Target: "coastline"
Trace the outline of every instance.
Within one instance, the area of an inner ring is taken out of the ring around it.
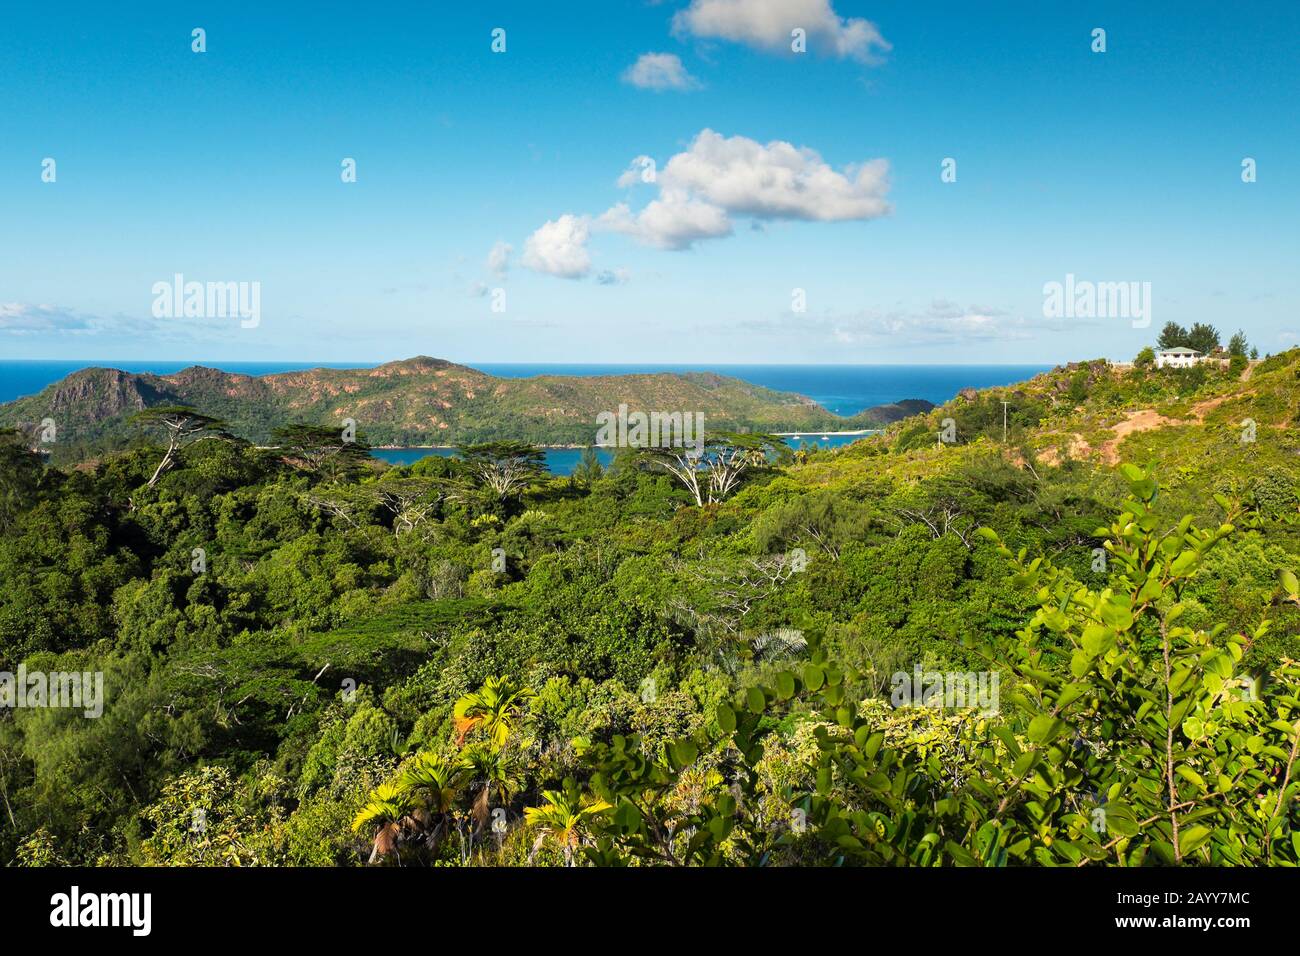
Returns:
[[[806,437],[860,436],[867,436],[881,433],[886,429],[877,427],[876,429],[866,429],[837,431],[807,430],[796,432],[776,432],[770,433],[776,437],[793,437],[797,438]]]
[[[455,450],[462,445],[370,445],[371,450],[380,451],[429,450]],[[569,444],[555,445],[542,444],[534,446],[546,450],[577,450],[589,447],[604,448],[612,446],[598,446],[583,444]]]
[[[881,433],[884,428],[841,431],[808,430],[796,432],[771,432],[774,437],[790,438],[847,437],[863,437]],[[455,450],[461,445],[371,445],[371,450],[382,451],[432,450]],[[543,444],[535,446],[544,450],[579,450],[592,447],[598,450],[613,450],[618,446],[587,444]]]

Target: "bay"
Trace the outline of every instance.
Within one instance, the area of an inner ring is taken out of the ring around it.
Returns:
[[[748,365],[464,362],[470,366],[497,377],[523,378],[541,375],[601,376],[670,372],[710,372],[734,377],[766,388],[808,396],[833,413],[847,416],[875,406],[918,397],[940,405],[966,387],[983,388],[1021,382],[1051,368],[1047,365]],[[64,360],[0,360],[0,403],[34,393],[84,367],[109,367],[137,373],[172,374],[197,363],[229,372],[256,376],[318,368],[370,368],[382,362],[288,362]],[[393,464],[409,464],[429,455],[452,455],[453,449],[409,448],[375,450],[375,456]],[[545,451],[547,468],[554,474],[571,474],[580,460],[581,448],[552,448]],[[791,437],[786,440],[795,448],[841,447],[863,436],[833,434]],[[612,453],[598,450],[603,463],[608,464]]]

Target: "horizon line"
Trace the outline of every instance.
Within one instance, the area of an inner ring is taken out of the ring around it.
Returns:
[[[129,362],[134,364],[153,362],[176,364],[207,365],[235,362],[248,365],[276,365],[288,362],[307,365],[336,366],[351,362],[351,367],[371,367],[423,357],[465,366],[490,365],[544,366],[549,365],[593,365],[623,367],[649,366],[742,367],[748,366],[845,368],[911,366],[948,367],[998,367],[1055,366],[1072,361],[1115,360],[1104,356],[1096,356],[1091,359],[1069,359],[1057,361],[988,362],[862,362],[858,363],[832,362],[780,362],[760,361],[738,362],[639,362],[588,360],[521,361],[515,360],[464,360],[444,359],[434,356],[409,356],[402,358],[342,360],[300,359],[233,359],[118,358],[114,359],[55,358],[1,358],[0,363],[84,363]]]

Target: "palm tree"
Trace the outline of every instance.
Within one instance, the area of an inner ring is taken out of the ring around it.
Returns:
[[[453,715],[459,745],[463,745],[468,734],[477,728],[484,730],[495,747],[501,747],[520,726],[525,706],[536,695],[533,691],[518,684],[507,677],[489,677],[480,689],[459,699],[454,706]]]
[[[464,767],[432,752],[420,752],[398,776],[394,782],[396,790],[421,806],[415,816],[426,830],[426,845],[435,850],[446,830],[446,824],[464,784]]]
[[[374,789],[367,803],[359,810],[352,823],[353,832],[371,831],[372,851],[367,863],[375,863],[378,859],[395,851],[402,831],[408,820],[412,799],[393,782],[384,782]]]
[[[492,745],[477,743],[465,748],[461,755],[460,764],[468,778],[470,790],[474,793],[471,811],[474,818],[480,828],[485,825],[493,805],[507,807],[523,783],[523,775],[516,755],[511,751]]]
[[[544,791],[542,795],[544,803],[540,806],[526,808],[524,812],[526,825],[540,831],[529,858],[531,862],[539,848],[547,842],[553,842],[562,849],[566,866],[574,866],[574,851],[583,841],[585,832],[593,818],[612,808],[612,805],[594,796],[581,794],[576,787],[568,786],[562,791]]]

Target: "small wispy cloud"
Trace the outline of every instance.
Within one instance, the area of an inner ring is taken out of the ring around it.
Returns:
[[[222,320],[188,319],[161,319],[153,317],[138,317],[119,312],[111,315],[100,315],[58,305],[10,302],[0,304],[0,336],[27,336],[55,341],[67,337],[100,337],[121,340],[136,338],[149,341],[196,342],[222,341],[229,332],[231,326]]]
[[[508,273],[510,258],[514,248],[508,243],[499,240],[494,244],[489,252],[486,263],[488,271],[494,276],[503,277]]]
[[[94,330],[94,321],[92,317],[61,307],[42,304],[10,303],[0,303],[0,330],[14,334],[66,331],[85,332]]]
[[[691,76],[677,54],[649,52],[640,56],[637,61],[625,70],[622,76],[623,81],[633,86],[658,92],[669,91],[690,91],[701,87],[699,81]]]
[[[0,304],[0,333],[12,335],[53,336],[70,335],[79,336],[111,335],[116,336],[139,335],[164,336],[176,327],[176,323],[147,318],[138,318],[120,313],[109,316],[103,316],[57,305],[12,302]]]
[[[1023,317],[1004,309],[978,305],[962,306],[944,299],[936,299],[927,307],[919,309],[865,310],[848,313],[824,313],[819,315],[786,313],[777,318],[747,320],[730,327],[730,331],[742,331],[747,334],[797,338],[801,341],[815,340],[834,345],[878,348],[929,347],[1033,339],[1038,332],[1063,332],[1079,323],[1037,316]]]

